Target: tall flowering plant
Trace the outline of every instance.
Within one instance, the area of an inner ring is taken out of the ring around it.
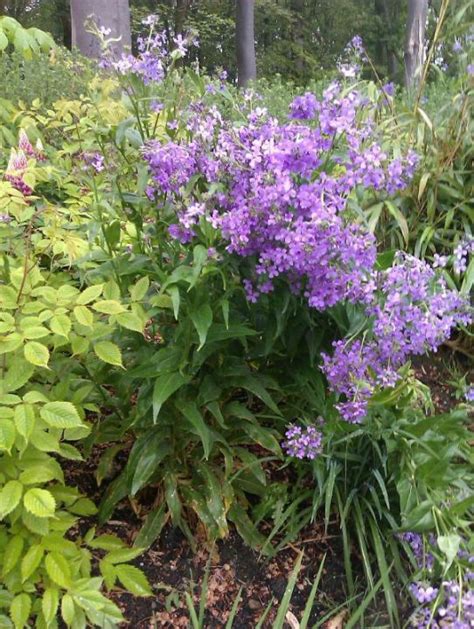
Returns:
[[[182,138],[163,144],[151,140],[143,151],[154,181],[150,194],[175,212],[177,220],[170,225],[170,235],[184,243],[202,239],[210,246],[220,245],[226,253],[244,259],[252,271],[242,280],[249,302],[256,302],[261,295],[273,293],[277,285],[285,285],[290,292],[307,302],[309,308],[330,314],[340,303],[358,306],[365,320],[358,336],[336,341],[331,354],[322,354],[322,367],[329,385],[339,398],[338,409],[343,419],[359,423],[366,415],[370,398],[377,389],[394,386],[399,379],[399,369],[411,356],[436,349],[458,324],[466,324],[471,319],[465,302],[442,281],[427,263],[399,252],[388,270],[379,270],[375,238],[357,215],[357,198],[364,195],[388,197],[407,186],[418,163],[415,154],[392,155],[377,132],[375,105],[361,93],[335,82],[325,91],[320,101],[310,92],[293,100],[288,121],[282,124],[269,116],[264,108],[253,108],[240,125],[224,121],[217,108],[192,107]]]

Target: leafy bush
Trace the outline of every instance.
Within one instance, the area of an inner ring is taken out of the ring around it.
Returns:
[[[0,288],[1,353],[0,440],[0,545],[2,576],[1,604],[8,609],[14,627],[23,627],[33,615],[40,627],[54,623],[60,604],[63,621],[69,626],[114,624],[122,619],[121,611],[100,592],[102,578],[92,576],[92,548],[110,551],[100,562],[106,585],[112,588],[117,578],[139,596],[151,592],[142,572],[124,563],[142,551],[126,549],[118,538],[96,537],[92,529],[82,540],[68,534],[79,517],[96,513],[95,505],[76,489],[66,485],[60,459],[82,460],[81,452],[72,444],[90,434],[91,424],[87,415],[100,413],[95,392],[96,386],[90,370],[101,362],[121,366],[120,349],[109,340],[122,319],[143,327],[146,318],[140,305],[132,295],[126,306],[115,300],[116,285],[99,283],[84,288],[69,268],[86,247],[77,229],[72,231],[73,209],[65,210],[43,196],[35,196],[35,189],[54,187],[60,182],[53,166],[47,163],[42,149],[34,149],[23,131],[18,153],[14,150],[0,190],[2,260],[0,266],[2,281]],[[2,615],[2,624],[10,626],[8,618]]]

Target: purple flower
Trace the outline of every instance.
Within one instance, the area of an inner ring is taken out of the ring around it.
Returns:
[[[300,459],[306,458],[312,460],[318,456],[322,449],[322,433],[313,426],[309,426],[305,428],[295,425],[290,425],[286,432],[286,440],[282,445],[288,455]]]
[[[308,92],[303,95],[296,97],[290,105],[290,118],[298,120],[306,120],[314,118],[318,108],[318,102],[316,96],[309,92]]]
[[[433,257],[433,268],[445,268],[448,262],[448,257],[446,256],[442,256],[436,253],[435,253]]]
[[[474,402],[474,385],[470,385],[466,390],[464,396],[466,401],[469,402]]]
[[[179,34],[177,36],[173,38],[173,42],[175,43],[177,49],[181,55],[185,56],[187,52],[186,41],[182,36],[183,35]]]

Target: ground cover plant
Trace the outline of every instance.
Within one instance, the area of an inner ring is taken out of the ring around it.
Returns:
[[[196,553],[202,543],[210,548],[236,531],[245,544],[270,558],[296,540],[299,532],[312,525],[339,531],[349,601],[357,601],[347,626],[355,626],[378,595],[385,600],[387,626],[468,626],[473,619],[470,520],[473,505],[469,418],[472,390],[464,377],[461,403],[443,413],[435,410],[428,387],[418,380],[412,362],[463,332],[465,340],[472,317],[468,296],[473,281],[468,130],[469,78],[462,74],[451,116],[438,131],[420,107],[409,114],[388,87],[359,77],[366,53],[359,36],[348,45],[335,76],[275,107],[271,86],[239,93],[222,75],[211,79],[180,63],[197,36],[177,37],[171,52],[152,15],[145,20],[136,55],[113,56],[106,29],[95,29],[104,49],[100,66],[77,98],[1,100],[0,265],[0,506],[1,626],[23,627],[33,620],[39,626],[115,626],[124,620],[112,591],[124,588],[137,597],[151,596],[154,588],[133,561],[157,542],[169,525],[180,530]],[[97,527],[106,526],[125,499],[141,520],[131,546],[90,524],[98,506]],[[95,479],[102,490],[98,504],[65,482],[70,464],[80,467],[99,450]],[[199,607],[194,607],[193,592],[184,595],[192,626],[204,626],[208,577],[203,577]],[[303,558],[300,554],[272,626],[283,626]],[[318,567],[300,627],[308,622],[322,571]],[[228,620],[238,613],[238,596]]]

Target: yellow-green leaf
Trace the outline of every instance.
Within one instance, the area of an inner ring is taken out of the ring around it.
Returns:
[[[72,598],[69,594],[65,594],[62,599],[61,606],[61,614],[63,619],[65,623],[69,626],[73,623],[76,615],[75,612],[75,606],[74,602]]]
[[[136,596],[148,596],[152,595],[152,591],[147,579],[143,572],[134,566],[125,564],[115,566],[115,571],[118,578],[126,589]]]
[[[74,315],[79,324],[88,327],[93,327],[93,314],[87,306],[83,305],[79,305],[74,308]]]
[[[54,333],[64,337],[68,338],[72,326],[69,317],[64,314],[59,314],[54,316],[50,319],[49,324],[51,329]]]
[[[34,428],[35,422],[35,414],[33,406],[29,404],[20,404],[15,407],[14,418],[15,426],[19,434],[20,434],[27,442]]]
[[[40,544],[32,545],[24,556],[21,563],[21,573],[23,582],[27,580],[34,572],[40,564],[44,554],[44,547]]]
[[[1,519],[13,511],[19,503],[21,499],[23,491],[23,487],[22,483],[16,480],[9,480],[0,492],[0,519]]]
[[[42,407],[40,411],[40,415],[42,418],[49,426],[62,429],[73,428],[81,426],[82,422],[77,410],[73,404],[69,402],[55,401],[57,402],[49,402]]]
[[[38,326],[27,327],[23,332],[23,337],[28,340],[42,338],[50,334],[50,331],[46,327],[38,325]]]
[[[24,543],[24,539],[18,535],[14,535],[8,542],[5,548],[3,559],[2,572],[3,576],[6,576],[11,570],[15,568],[21,556],[23,549]]]
[[[52,581],[61,587],[68,589],[71,583],[71,570],[67,560],[63,555],[53,552],[48,554],[45,560],[45,565],[48,576],[50,577]]]
[[[98,358],[107,363],[118,366],[122,367],[122,360],[121,353],[119,347],[115,344],[109,341],[102,341],[94,344],[94,351],[98,357]]]
[[[129,289],[130,291],[131,297],[133,301],[141,301],[145,296],[148,290],[149,286],[149,278],[146,276],[140,279],[134,286]]]
[[[113,315],[125,312],[125,308],[120,302],[113,300],[102,300],[93,304],[92,308],[98,312],[105,314]]]
[[[59,603],[59,591],[57,588],[49,587],[44,592],[42,600],[42,610],[44,618],[47,624],[50,624],[56,617],[58,607]]]
[[[5,418],[6,419],[0,419],[0,451],[5,451],[10,452],[15,440],[15,427],[13,421]]]
[[[85,305],[93,301],[99,297],[102,293],[103,289],[103,284],[98,284],[100,285],[95,285],[87,288],[77,297],[76,302],[79,305]]]
[[[51,517],[55,514],[56,503],[52,494],[46,490],[38,488],[33,488],[26,492],[23,499],[23,504],[28,511],[39,518],[44,518]]]
[[[24,355],[27,361],[36,366],[47,367],[49,360],[50,355],[48,350],[45,346],[40,343],[33,341],[27,342],[24,347]]]
[[[119,324],[124,327],[130,330],[135,331],[142,333],[144,328],[144,324],[142,320],[135,314],[131,312],[125,312],[117,315],[116,319]]]
[[[16,629],[22,629],[26,625],[30,615],[32,605],[30,596],[26,593],[22,593],[15,596],[10,606],[10,616],[13,622]]]

